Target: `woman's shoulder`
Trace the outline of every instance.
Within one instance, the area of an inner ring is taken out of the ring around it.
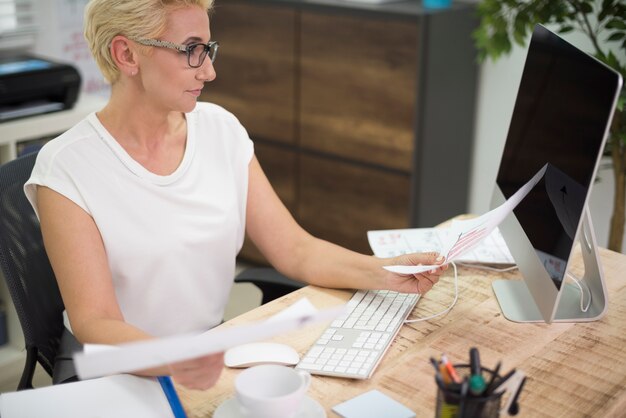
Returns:
[[[203,119],[208,119],[221,121],[227,123],[234,123],[239,124],[239,122],[235,115],[221,106],[213,103],[207,102],[197,102],[196,106],[192,113]]]
[[[45,143],[39,152],[39,159],[45,159],[52,160],[63,154],[63,151],[73,148],[73,146],[91,138],[94,136],[94,130],[89,121],[89,116],[88,116],[66,131],[60,134],[56,137]]]

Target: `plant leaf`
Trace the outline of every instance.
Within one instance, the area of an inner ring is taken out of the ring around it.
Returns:
[[[615,32],[607,38],[607,41],[617,41],[624,38],[626,35],[626,33],[622,32]]]
[[[607,22],[606,27],[606,28],[611,29],[615,29],[626,30],[626,23],[623,19],[617,18],[613,18]]]

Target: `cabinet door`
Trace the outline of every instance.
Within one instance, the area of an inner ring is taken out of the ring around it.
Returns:
[[[314,235],[356,251],[372,254],[366,236],[367,230],[403,228],[408,227],[408,212],[410,184],[410,175],[387,171],[316,156],[301,155],[299,187],[298,213],[302,226]]]
[[[293,149],[288,149],[282,146],[276,146],[270,143],[255,142],[255,153],[268,179],[281,200],[292,214],[296,207],[296,153]],[[240,253],[240,257],[250,261],[262,264],[268,264],[265,259],[250,240],[247,238]]]
[[[402,20],[377,16],[354,16],[326,14],[319,12],[303,11],[301,17],[301,147],[410,172],[413,151],[415,100],[416,95],[418,28],[417,20]]]
[[[210,17],[212,38],[220,43],[217,59],[215,63],[217,78],[206,86],[201,99],[222,105],[237,116],[253,138],[260,138],[287,143],[294,143],[295,128],[294,121],[294,82],[296,75],[294,52],[295,48],[295,9],[279,7],[264,4],[258,5],[230,0],[217,0],[214,11]]]

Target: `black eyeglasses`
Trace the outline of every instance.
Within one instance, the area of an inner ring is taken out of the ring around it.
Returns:
[[[219,45],[218,41],[211,41],[206,44],[200,43],[193,43],[186,45],[178,44],[167,41],[163,41],[154,39],[136,38],[128,38],[142,45],[167,48],[180,51],[187,54],[188,65],[192,68],[197,68],[201,66],[208,55],[212,63],[215,61]]]

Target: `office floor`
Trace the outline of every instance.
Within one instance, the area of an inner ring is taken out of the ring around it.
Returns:
[[[262,295],[259,289],[253,285],[248,283],[239,283],[234,285],[229,302],[226,307],[224,319],[227,320],[256,307],[260,305]],[[2,369],[0,375],[0,393],[15,391],[22,371],[23,362],[20,362],[14,366],[7,367]],[[38,364],[33,380],[34,387],[41,387],[51,385],[51,379],[43,369]],[[248,265],[238,263],[237,268],[237,273]]]

